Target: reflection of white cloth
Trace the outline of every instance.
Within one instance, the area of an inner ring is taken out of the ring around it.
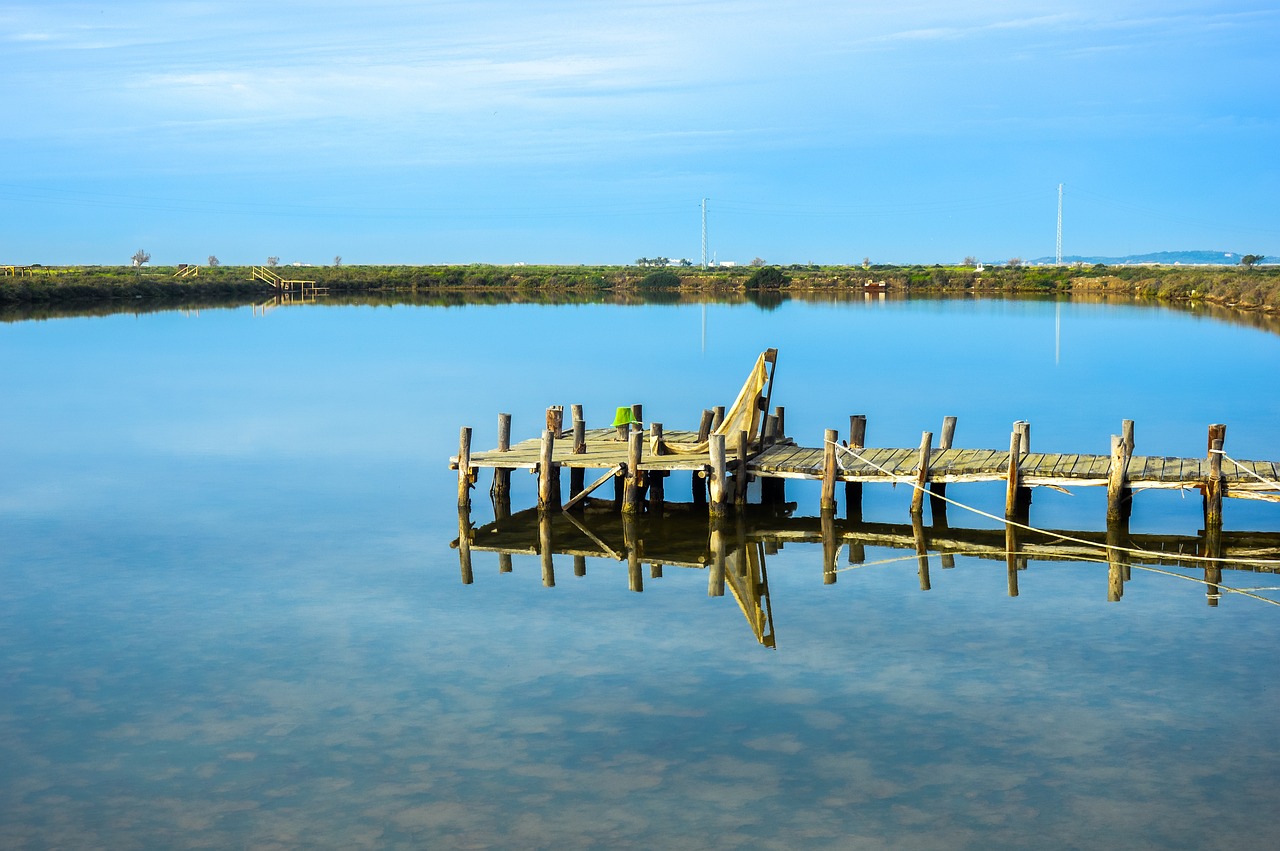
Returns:
[[[761,412],[758,402],[768,379],[765,356],[763,352],[758,358],[751,372],[732,405],[728,410],[722,423],[713,433],[726,435],[726,446],[731,450],[736,445],[737,435],[743,431],[747,432],[749,439],[754,439],[760,422]],[[695,444],[663,442],[667,451],[673,453],[705,453],[708,449],[708,440]],[[656,447],[651,447],[656,455]]]

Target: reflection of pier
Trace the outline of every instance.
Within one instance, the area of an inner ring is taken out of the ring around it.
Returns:
[[[1207,531],[1195,536],[1131,535],[1123,523],[1113,524],[1107,532],[1029,531],[1011,525],[1002,530],[948,527],[944,515],[927,527],[917,515],[909,524],[868,523],[824,512],[820,517],[787,517],[794,505],[748,506],[732,521],[710,520],[705,506],[670,503],[652,506],[644,517],[619,514],[611,502],[588,500],[575,512],[527,510],[512,515],[504,501],[496,502],[496,521],[474,529],[466,508],[459,511],[459,537],[451,544],[458,549],[463,583],[474,582],[473,553],[498,553],[499,572],[512,572],[514,554],[540,558],[543,585],[556,586],[556,556],[572,558],[574,576],[585,576],[588,558],[626,564],[629,589],[643,592],[645,564],[651,579],[661,578],[666,567],[708,570],[708,594],[722,597],[728,587],[761,644],[775,646],[765,558],[788,544],[812,545],[821,552],[822,582],[833,586],[842,570],[841,552],[847,550],[847,565],[864,564],[869,547],[913,552],[921,591],[932,589],[931,571],[935,558],[943,569],[954,568],[957,556],[1000,562],[1006,566],[1008,595],[1019,596],[1019,575],[1033,561],[1085,561],[1107,565],[1107,600],[1119,601],[1134,568],[1182,569],[1178,575],[1203,583],[1209,605],[1216,606],[1223,591],[1222,570],[1275,572],[1280,565],[1280,533]]]

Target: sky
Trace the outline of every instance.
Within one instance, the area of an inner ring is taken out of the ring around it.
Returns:
[[[1063,254],[1110,255],[1193,248],[1280,256],[1280,9],[1273,0],[1052,2],[1009,0],[865,2],[861,0],[604,0],[281,2],[118,0],[111,2],[0,2],[0,263],[123,264],[141,247],[156,264],[265,262],[376,264],[498,263],[623,264],[649,257],[702,259],[702,208],[705,201],[708,259],[746,263],[955,263],[968,255],[992,262],[1054,255],[1059,184],[1063,185]]]

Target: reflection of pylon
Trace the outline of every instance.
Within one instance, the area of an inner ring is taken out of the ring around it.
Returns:
[[[1058,188],[1057,229],[1056,242],[1056,264],[1060,266],[1062,263],[1062,212],[1063,184],[1059,183]]]

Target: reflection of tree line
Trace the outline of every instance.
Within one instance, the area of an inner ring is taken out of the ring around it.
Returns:
[[[581,512],[526,510],[513,514],[501,500],[495,506],[495,521],[476,528],[465,508],[459,512],[459,537],[451,544],[459,550],[462,583],[474,583],[473,552],[496,552],[501,572],[512,572],[514,554],[539,557],[544,586],[556,585],[556,556],[572,558],[574,576],[585,576],[588,558],[626,563],[630,590],[644,591],[644,565],[649,565],[649,579],[662,578],[664,567],[707,569],[709,595],[722,597],[728,587],[761,644],[774,646],[766,566],[767,558],[788,544],[821,545],[822,582],[835,585],[840,573],[867,564],[868,547],[913,552],[921,590],[930,591],[935,561],[943,569],[954,568],[956,555],[1005,563],[1009,596],[1019,595],[1019,575],[1031,561],[1085,561],[1108,565],[1107,600],[1119,601],[1135,566],[1196,569],[1205,586],[1209,605],[1217,606],[1224,569],[1255,572],[1275,569],[1251,562],[1280,559],[1280,533],[1234,532],[1211,529],[1197,536],[1132,535],[1123,523],[1112,524],[1107,532],[1028,531],[1009,524],[1004,530],[949,527],[943,512],[928,526],[917,516],[907,524],[871,523],[824,513],[818,517],[790,517],[794,504],[750,507],[725,523],[709,523],[705,506],[666,503],[662,510],[638,517],[619,514],[610,500],[589,500]],[[900,561],[876,559],[872,564]]]

